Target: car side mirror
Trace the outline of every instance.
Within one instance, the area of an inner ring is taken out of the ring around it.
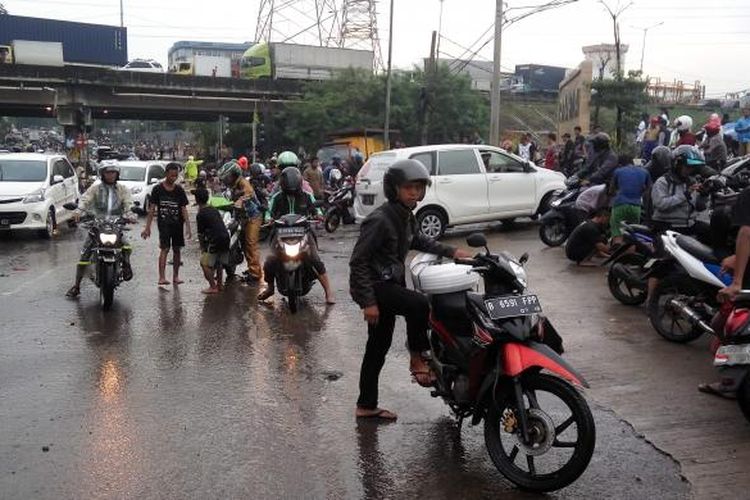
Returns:
[[[528,159],[524,165],[524,172],[526,173],[530,173],[534,171],[533,165]]]
[[[75,203],[70,202],[68,203],[63,204],[63,208],[64,208],[71,211],[76,210],[78,207],[79,206]]]
[[[61,183],[64,181],[64,177],[63,176],[58,174],[59,175],[54,175],[52,179],[52,184],[56,184]]]
[[[487,246],[487,241],[485,237],[482,233],[473,233],[467,237],[466,241],[469,246],[473,248],[483,248]]]
[[[154,177],[149,180],[149,185],[158,183],[159,182],[159,178]]]

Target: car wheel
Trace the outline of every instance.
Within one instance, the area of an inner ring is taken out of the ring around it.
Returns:
[[[150,197],[148,195],[144,198],[143,209],[146,214],[148,214],[150,201]]]
[[[47,216],[45,222],[45,227],[46,228],[39,230],[39,234],[42,238],[46,239],[50,239],[53,237],[56,224],[55,219],[55,214],[54,207],[50,207],[47,213]]]
[[[446,230],[447,222],[445,215],[439,210],[435,209],[425,209],[418,214],[417,219],[418,230],[423,235],[431,239],[436,240],[442,236]]]

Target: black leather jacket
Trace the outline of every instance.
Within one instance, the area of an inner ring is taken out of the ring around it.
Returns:
[[[409,250],[416,250],[451,258],[455,252],[455,248],[434,241],[418,233],[415,218],[411,210],[398,203],[388,202],[378,208],[362,222],[359,238],[354,248],[350,261],[350,293],[354,301],[363,308],[377,304],[373,285],[379,282],[391,282],[405,286],[405,259]]]

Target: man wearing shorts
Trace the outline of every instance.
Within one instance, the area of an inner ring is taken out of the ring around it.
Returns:
[[[150,209],[147,217],[146,226],[141,235],[145,240],[151,236],[151,225],[155,215],[157,219],[157,226],[159,231],[160,253],[158,265],[159,275],[159,285],[167,285],[171,283],[166,280],[165,272],[170,247],[173,252],[173,285],[183,284],[179,277],[179,270],[181,263],[181,250],[185,245],[185,239],[183,229],[186,225],[188,239],[192,238],[191,230],[187,212],[188,200],[185,190],[176,183],[180,166],[176,163],[171,163],[166,166],[166,174],[164,180],[153,188],[150,198]]]
[[[621,154],[618,158],[618,166],[612,177],[610,192],[614,194],[613,207],[611,215],[610,224],[613,246],[622,243],[622,236],[621,223],[638,224],[640,220],[643,194],[650,188],[650,174],[642,167],[634,165],[632,156]]]
[[[229,233],[219,212],[216,208],[208,206],[209,192],[205,189],[196,189],[195,196],[199,209],[196,219],[196,229],[202,253],[201,260],[201,268],[210,287],[201,291],[206,294],[216,294],[222,289],[222,274],[223,266],[228,265],[230,241]]]

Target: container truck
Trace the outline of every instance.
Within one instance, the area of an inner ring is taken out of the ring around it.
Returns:
[[[0,15],[0,63],[4,59],[8,62],[13,41],[55,42],[62,44],[62,60],[67,64],[113,67],[120,67],[127,64],[127,29],[122,27],[63,21],[12,15]]]
[[[232,78],[232,60],[228,57],[216,56],[194,55],[191,60],[185,61],[178,61],[177,66],[170,69],[177,74],[195,76],[212,76],[226,78]]]
[[[45,66],[56,66],[60,67],[64,65],[63,52],[63,47],[61,42],[43,42],[24,40],[14,40],[8,48],[8,57],[6,62],[17,64],[42,65]]]
[[[259,43],[251,47],[244,53],[241,63],[241,74],[243,78],[252,79],[264,78],[279,79],[310,80],[323,80],[330,79],[338,71],[350,68],[372,70],[374,56],[372,51],[330,47],[312,46],[271,42],[273,43]]]

